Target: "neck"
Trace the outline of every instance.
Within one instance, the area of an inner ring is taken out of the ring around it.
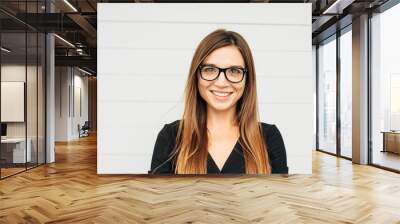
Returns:
[[[229,129],[237,126],[236,121],[236,112],[235,107],[233,107],[225,111],[217,111],[209,107],[207,107],[207,128],[210,130],[217,131],[221,130],[221,131]]]

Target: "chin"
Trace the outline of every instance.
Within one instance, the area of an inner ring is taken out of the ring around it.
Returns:
[[[235,106],[230,104],[228,105],[222,105],[214,104],[210,104],[210,106],[213,110],[218,111],[225,111],[229,110],[233,107]]]

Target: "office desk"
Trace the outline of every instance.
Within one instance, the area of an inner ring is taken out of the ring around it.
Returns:
[[[31,162],[31,146],[32,142],[30,138],[27,138],[27,143],[26,152],[25,149],[25,138],[8,138],[4,139],[1,139],[1,146],[2,144],[1,150],[2,150],[1,154],[2,158],[6,160],[7,163],[20,163]]]
[[[383,133],[383,152],[390,152],[400,154],[400,132],[398,131],[394,132],[390,131],[384,131],[380,133]]]

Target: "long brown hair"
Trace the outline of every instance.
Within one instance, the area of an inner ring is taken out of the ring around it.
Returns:
[[[176,144],[170,158],[175,157],[175,173],[180,174],[207,174],[208,147],[207,124],[207,104],[200,95],[198,88],[199,66],[205,59],[209,55],[215,50],[219,48],[232,45],[237,47],[243,56],[247,70],[245,87],[242,97],[238,100],[236,110],[236,119],[240,132],[239,143],[243,150],[246,174],[270,174],[271,172],[267,150],[258,114],[255,71],[254,62],[250,48],[244,38],[236,32],[219,29],[208,35],[201,41],[194,54],[190,68],[185,90],[185,103],[183,117],[179,124],[176,140]]]

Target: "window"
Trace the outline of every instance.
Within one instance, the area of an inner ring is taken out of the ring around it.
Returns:
[[[340,37],[340,140],[340,154],[345,157],[352,158],[352,38],[351,25],[347,30],[342,33]]]
[[[319,118],[318,127],[318,146],[320,150],[326,151],[332,153],[336,153],[336,83],[336,40],[334,36],[331,41],[326,42],[325,44],[319,45],[318,52],[318,120]]]
[[[371,156],[373,164],[397,170],[400,170],[400,64],[398,59],[400,58],[400,34],[398,31],[398,21],[400,21],[400,3],[382,13],[374,15],[371,19],[372,44],[371,55],[371,70],[371,122],[372,152]]]

